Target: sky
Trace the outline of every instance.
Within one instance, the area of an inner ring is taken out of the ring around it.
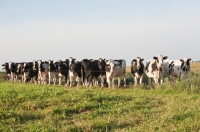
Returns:
[[[183,59],[184,57],[188,57],[195,61],[200,60],[200,0],[58,0],[60,1],[52,0],[0,0],[0,63],[2,64],[9,61],[16,62],[30,62],[34,60],[54,60],[54,61],[68,59],[66,58],[72,57],[79,61],[86,58],[91,59],[105,58],[106,59],[125,59],[127,65],[130,65],[132,60],[138,57],[144,58],[145,61],[159,54],[166,56],[170,59]]]

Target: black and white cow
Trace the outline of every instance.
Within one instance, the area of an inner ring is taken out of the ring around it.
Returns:
[[[139,83],[142,84],[143,75],[144,71],[144,67],[143,60],[145,59],[138,57],[137,58],[132,60],[131,65],[131,72],[133,76],[134,80],[134,84],[135,86],[138,82],[138,78],[139,80],[140,78]]]
[[[100,75],[101,83],[101,87],[104,87],[104,79],[106,76],[105,65],[106,67],[106,60],[101,58],[100,58],[98,60],[98,66],[100,70]]]
[[[123,76],[124,80],[124,87],[126,87],[126,61],[124,59],[116,60],[111,60],[111,59],[107,61],[106,64],[105,71],[106,69],[106,76],[109,89],[112,86],[114,89],[114,78],[117,77],[118,77],[118,87],[120,87],[120,81],[121,81],[120,77]],[[111,85],[111,81],[112,79],[112,83]]]
[[[168,76],[168,78],[171,74],[173,80],[173,77],[179,77],[179,81],[181,77],[182,78],[186,78],[187,77],[190,70],[190,64],[191,58],[185,57],[184,59],[176,60],[171,60],[167,59],[164,64],[165,65],[163,65],[167,72],[165,72],[165,76]]]
[[[24,82],[26,82],[30,80],[31,82],[33,80],[36,85],[37,83],[38,75],[38,71],[33,69],[33,62],[26,62],[25,61],[23,70],[24,74]]]
[[[67,61],[62,61],[60,60],[56,62],[55,63],[58,69],[59,84],[60,86],[62,83],[62,78],[65,77],[65,84],[67,85],[68,78],[69,74],[69,69],[68,62],[69,64],[68,59],[65,60]]]
[[[6,71],[6,78],[7,80],[11,80],[11,72],[9,68],[9,63],[8,62],[4,62],[6,63],[2,64],[3,68],[1,69]]]
[[[49,83],[50,85],[52,81],[54,85],[57,83],[58,75],[58,70],[57,65],[52,61],[54,60],[49,60],[48,63],[48,71],[49,79]]]
[[[47,84],[48,76],[48,63],[46,62],[41,61],[43,60],[39,60],[35,63],[33,64],[37,64],[33,67],[38,67],[38,83],[41,84]]]
[[[79,87],[81,80],[84,86],[85,75],[85,72],[83,72],[84,68],[81,64],[82,63],[78,61],[74,61],[77,59],[71,57],[68,59],[69,63],[69,84],[71,88],[74,82],[75,79],[77,83],[77,87],[78,85]]]
[[[84,67],[85,77],[85,83],[86,87],[91,86],[92,82],[93,79],[94,81],[94,85],[97,86],[98,84],[98,78],[100,74],[100,70],[98,66],[98,60],[92,60],[94,59],[89,60],[87,59],[83,59],[81,62],[82,66]]]
[[[20,63],[17,63],[17,71],[16,72],[17,76],[17,80],[20,82],[24,82],[24,69],[23,71],[24,67],[24,62]]]
[[[147,60],[146,67],[146,74],[148,78],[149,85],[151,84],[151,80],[149,79],[153,78],[156,84],[158,84],[160,79],[160,83],[163,83],[163,75],[165,71],[164,72],[163,64],[163,60],[167,59],[168,58],[167,56],[163,57],[163,56],[159,54],[157,57],[153,57],[153,59],[152,59],[148,61]]]
[[[10,62],[8,63],[11,74],[11,79],[12,81],[16,81],[17,79],[17,73],[16,75],[17,71],[17,64],[13,62]]]

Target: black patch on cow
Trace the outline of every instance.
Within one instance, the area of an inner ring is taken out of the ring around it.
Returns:
[[[122,64],[123,60],[119,59],[121,60],[115,60],[113,61],[117,61],[119,66],[122,68]],[[115,66],[116,66],[116,65],[115,64]]]
[[[173,60],[169,65],[168,67],[169,69],[169,73],[171,74],[173,70],[174,62]]]
[[[49,64],[49,71],[52,72],[57,72],[57,67],[53,62],[52,60]]]
[[[152,71],[154,71],[158,70],[157,64],[156,61],[150,66],[152,67]]]

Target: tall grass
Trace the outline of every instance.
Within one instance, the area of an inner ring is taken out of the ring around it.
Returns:
[[[192,71],[187,79],[171,82],[168,81],[160,85],[155,85],[153,89],[146,89],[146,85],[130,86],[126,88],[118,88],[112,89],[96,87],[87,88],[83,87],[78,87],[70,88],[62,86],[41,85],[17,83],[2,81],[0,81],[0,131],[26,131],[30,132],[41,131],[50,131],[54,132],[61,131],[98,131],[102,132],[109,131],[155,131],[200,131],[200,83],[199,85],[200,77],[199,71],[191,69]],[[132,82],[131,74],[129,72],[127,81]]]

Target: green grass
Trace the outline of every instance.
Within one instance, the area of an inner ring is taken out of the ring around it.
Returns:
[[[0,82],[0,131],[59,131],[200,131],[200,98],[199,89],[200,91],[198,75],[195,82],[190,79],[194,77],[191,73],[189,78],[179,83],[179,82],[173,84],[167,83],[157,86],[153,89],[149,90],[143,89],[141,85],[133,88],[119,88],[113,89],[94,87],[89,88],[81,87],[67,88],[63,86],[56,86],[27,84],[7,82]]]
[[[188,78],[180,81],[176,80],[172,82],[167,81],[163,84],[159,85],[155,85],[150,89],[148,89],[146,84],[142,85],[132,86],[131,83],[132,81],[131,74],[127,73],[127,81],[130,85],[125,88],[118,88],[112,89],[96,87],[87,88],[83,87],[78,87],[70,88],[62,86],[45,85],[41,85],[7,82],[3,79],[0,80],[0,131],[15,131],[19,132],[23,131],[32,132],[58,132],[56,131],[63,132],[70,131],[79,132],[92,131],[102,132],[111,131],[115,132],[122,131],[148,131],[146,132],[159,131],[163,132],[174,131],[186,132],[190,131],[195,132],[200,130],[200,73],[192,70]],[[3,72],[0,76],[3,77]],[[144,78],[144,83],[147,81]]]

